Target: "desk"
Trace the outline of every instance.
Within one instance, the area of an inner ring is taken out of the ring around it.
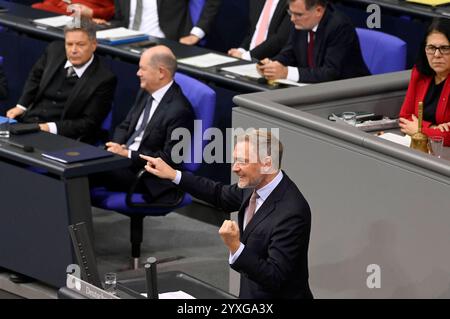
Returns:
[[[224,291],[187,274],[179,271],[171,271],[167,272],[162,272],[158,273],[158,289],[159,293],[172,292],[181,290],[189,294],[197,299],[236,299],[236,297]],[[134,278],[136,279],[118,280],[118,296],[121,297],[120,285],[139,293],[146,293],[146,283],[144,278]],[[58,298],[63,299],[85,299],[87,298],[65,287],[63,287],[58,292]]]
[[[238,107],[233,109],[233,125],[244,129],[250,127],[279,128],[280,139],[284,144],[284,150],[282,167],[301,190],[311,207],[312,222],[309,255],[310,288],[316,298],[450,298],[450,257],[448,253],[450,216],[450,160],[442,159],[387,141],[349,126],[328,121],[327,117],[331,112],[354,111],[372,111],[389,115],[398,114],[408,84],[409,72],[405,71],[386,75],[318,84],[308,90],[302,88],[281,90],[268,94],[264,92],[238,96],[234,100]],[[374,270],[368,266],[379,266],[381,282],[380,288],[370,289],[366,284]]]
[[[68,225],[84,221],[92,230],[92,220],[88,180],[87,175],[94,173],[126,167],[131,164],[129,159],[115,155],[111,157],[66,165],[41,157],[42,151],[52,151],[68,147],[80,146],[82,143],[57,135],[43,132],[10,137],[10,141],[24,145],[29,145],[35,147],[35,152],[27,153],[16,147],[7,144],[4,139],[0,139],[0,203],[1,207],[0,222],[0,266],[30,276],[55,287],[64,286],[67,266],[75,262],[72,246],[68,230]],[[38,173],[36,169],[47,171],[43,174]]]

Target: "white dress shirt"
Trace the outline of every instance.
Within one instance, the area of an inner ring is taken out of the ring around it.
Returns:
[[[143,0],[143,9],[141,23],[139,30],[154,37],[165,38],[165,34],[160,28],[157,4],[157,0]],[[136,0],[130,0],[130,10],[129,25],[129,29],[132,29],[136,8]],[[201,39],[205,36],[205,32],[201,28],[197,27],[193,27],[190,33],[196,36]]]
[[[288,72],[287,79],[292,81],[297,82],[299,81],[299,71],[297,67],[289,66],[288,67]],[[315,34],[316,33],[318,26],[317,24],[312,30]],[[309,31],[308,33],[308,44],[310,40],[309,35]]]
[[[237,49],[244,54],[242,56],[241,58],[246,60],[251,61],[251,56],[250,51],[255,48],[256,38],[261,26],[262,18],[264,10],[262,10],[260,16],[256,25],[255,31],[253,34],[248,51],[242,48]],[[269,27],[272,20],[275,11],[278,4],[279,0],[274,0],[270,9],[269,22]],[[266,40],[267,39],[268,29],[264,31],[265,33],[264,40]]]
[[[152,117],[160,103],[162,99],[173,83],[173,81],[171,81],[171,82],[151,94],[153,98],[149,117],[147,122],[146,125],[149,123]],[[136,151],[138,150],[145,132],[145,130],[143,130],[135,139],[133,143],[128,147],[128,157],[131,158],[131,153],[132,151]],[[135,128],[134,132],[135,131],[140,127],[143,120],[144,110],[143,110],[137,122]]]

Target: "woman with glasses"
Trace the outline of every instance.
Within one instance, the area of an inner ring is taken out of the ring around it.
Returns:
[[[417,62],[413,69],[406,96],[400,112],[399,124],[402,132],[409,135],[415,134],[418,130],[418,122],[417,118],[418,110],[418,104],[422,101],[424,106],[423,113],[423,127],[422,132],[428,136],[442,136],[444,139],[444,145],[450,146],[450,132],[445,130],[441,124],[450,122],[450,105],[449,101],[450,89],[450,81],[447,80],[450,72],[450,20],[446,19],[439,19],[433,21],[428,30],[423,44],[422,49],[419,53]]]

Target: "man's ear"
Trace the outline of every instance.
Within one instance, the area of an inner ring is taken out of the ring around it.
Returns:
[[[262,159],[261,173],[266,174],[272,174],[274,171],[272,163],[272,157],[270,156],[265,156],[263,160]]]

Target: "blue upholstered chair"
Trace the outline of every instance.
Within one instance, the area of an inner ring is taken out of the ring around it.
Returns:
[[[143,194],[134,192],[132,187],[127,193],[123,192],[114,192],[108,191],[103,187],[91,189],[91,197],[92,205],[100,208],[115,211],[130,217],[130,238],[132,249],[133,266],[136,270],[139,264],[140,250],[143,234],[143,219],[147,216],[163,216],[178,208],[185,206],[191,203],[192,199],[189,194],[180,192],[178,201],[169,205],[161,206],[146,202]],[[196,126],[197,131],[194,134],[202,134],[207,129],[212,126],[213,122],[216,100],[216,92],[202,82],[180,73],[176,73],[175,80],[180,86],[184,94],[192,105],[197,120],[202,120],[202,127]],[[183,163],[183,170],[194,172],[200,167],[201,163]],[[203,152],[203,144],[198,147],[194,146],[194,152]],[[138,175],[138,180],[144,174],[149,174],[143,169]]]
[[[378,74],[400,71],[405,70],[406,64],[407,45],[404,41],[397,37],[382,32],[369,29],[356,28],[356,30],[359,40],[363,57],[370,71],[373,75]]]

